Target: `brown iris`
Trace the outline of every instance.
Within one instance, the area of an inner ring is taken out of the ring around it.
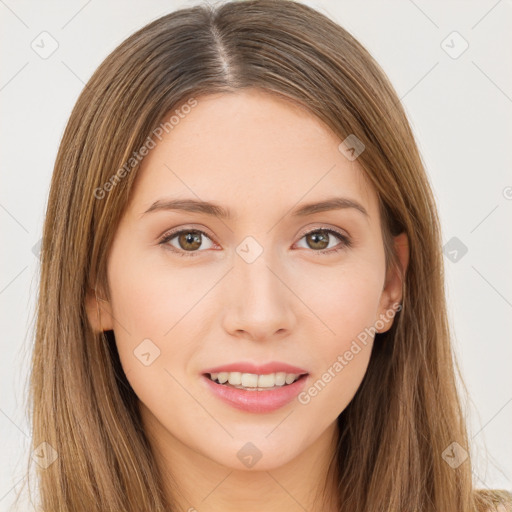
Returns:
[[[323,250],[328,246],[329,242],[329,234],[321,230],[317,230],[306,235],[307,239],[312,240],[313,244],[308,241],[308,245],[312,248]],[[320,246],[316,245],[320,243]]]
[[[202,242],[201,239],[201,234],[199,231],[189,230],[191,231],[186,231],[182,233],[178,237],[179,243],[182,248],[187,251],[192,251],[199,248]],[[189,245],[189,247],[186,246]]]

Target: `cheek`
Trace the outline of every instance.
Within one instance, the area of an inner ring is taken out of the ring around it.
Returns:
[[[319,411],[325,410],[337,415],[343,411],[355,394],[367,370],[373,343],[375,322],[378,318],[378,310],[384,277],[384,270],[376,260],[372,264],[367,260],[360,259],[358,264],[344,266],[338,273],[331,270],[324,279],[312,278],[309,284],[316,283],[314,287],[310,286],[306,302],[318,318],[319,331],[315,337],[315,349],[311,353],[314,358],[315,375],[299,400],[304,406],[309,404]]]
[[[193,338],[195,333],[186,331],[190,321],[194,314],[193,306],[201,298],[199,291],[187,290],[182,274],[152,265],[142,264],[142,258],[133,257],[132,259],[124,259],[123,265],[112,265],[110,274],[116,345],[124,372],[131,386],[141,402],[148,410],[159,413],[169,429],[179,429],[179,415],[169,414],[169,411],[181,410],[187,404],[187,414],[191,421],[200,424],[203,411],[198,407],[191,407],[191,400],[182,383],[186,382],[186,369],[197,348],[190,342],[182,342]]]
[[[155,394],[165,393],[167,389],[159,389],[172,378],[165,374],[166,369],[182,369],[193,350],[192,344],[182,344],[173,342],[179,337],[180,330],[187,324],[187,314],[200,297],[193,289],[187,289],[187,282],[178,270],[171,272],[169,268],[161,268],[161,264],[147,261],[135,248],[123,248],[119,246],[113,249],[109,266],[109,282],[111,290],[113,316],[116,344],[124,370],[133,387],[142,393],[146,387],[151,387]]]
[[[366,259],[358,257],[336,268],[325,268],[311,275],[306,279],[302,278],[296,288],[304,301],[319,320],[318,325],[327,335],[316,338],[325,341],[327,347],[334,349],[342,348],[366,328],[371,327],[377,319],[379,306],[384,280],[384,269],[377,258],[372,256]]]
[[[134,343],[138,338],[153,337],[160,339],[174,327],[199,298],[201,293],[197,286],[191,286],[190,275],[177,267],[173,269],[169,264],[165,265],[165,259],[148,258],[142,251],[137,252],[135,248],[124,250],[119,247],[117,251],[113,251],[109,268],[109,281],[111,285],[114,318],[114,322],[119,324],[119,329],[124,335],[128,332]],[[130,255],[122,257],[120,253]],[[160,248],[154,248],[156,253]]]

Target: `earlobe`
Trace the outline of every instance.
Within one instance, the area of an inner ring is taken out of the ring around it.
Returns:
[[[86,296],[86,310],[88,319],[91,326],[94,331],[99,333],[104,331],[113,330],[112,314],[110,304],[108,301],[99,297],[95,290],[88,288]]]

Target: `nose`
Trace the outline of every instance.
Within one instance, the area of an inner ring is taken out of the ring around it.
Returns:
[[[265,251],[254,262],[248,263],[242,258],[237,256],[234,260],[234,267],[225,283],[225,308],[223,318],[224,329],[231,335],[257,341],[273,340],[284,337],[293,331],[296,321],[296,315],[293,309],[293,304],[299,302],[287,284],[287,273],[276,259],[270,260]]]

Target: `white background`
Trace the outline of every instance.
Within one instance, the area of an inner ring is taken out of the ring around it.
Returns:
[[[305,2],[337,21],[365,45],[388,74],[407,111],[438,202],[443,230],[443,244],[456,236],[469,250],[455,263],[445,257],[450,318],[455,335],[454,345],[470,395],[468,424],[476,465],[474,477],[478,487],[512,489],[512,445],[509,433],[512,420],[511,334],[512,330],[512,191],[511,152],[512,134],[511,1],[449,1],[406,0],[381,2],[319,0]],[[31,435],[25,412],[25,388],[31,348],[34,302],[38,281],[38,259],[32,250],[40,239],[49,185],[57,149],[71,109],[84,85],[101,61],[123,40],[141,26],[180,7],[194,5],[198,2],[103,0],[55,2],[0,0],[0,106],[1,110],[0,139],[1,160],[0,215],[0,333],[0,510],[7,510],[22,479]],[[30,46],[44,30],[58,42],[58,50],[44,60]],[[455,51],[461,46],[450,34],[456,30],[470,46],[455,60],[442,48],[443,41]]]

